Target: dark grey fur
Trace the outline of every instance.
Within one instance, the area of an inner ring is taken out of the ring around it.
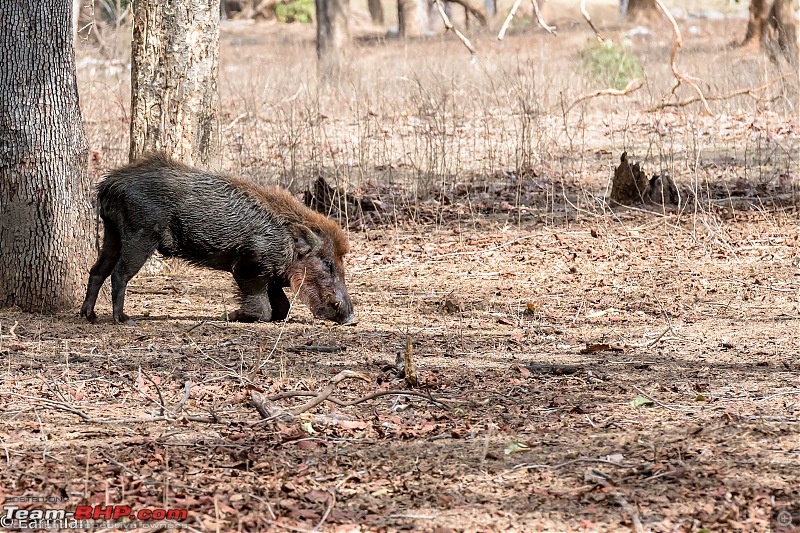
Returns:
[[[289,285],[287,270],[303,253],[319,253],[321,236],[272,212],[262,201],[236,186],[227,178],[187,167],[157,154],[132,165],[113,171],[98,186],[98,208],[105,227],[102,251],[90,274],[86,297],[80,312],[91,322],[96,322],[95,305],[100,288],[107,277],[111,276],[113,312],[113,322],[135,324],[123,311],[126,286],[155,250],[167,257],[179,257],[199,266],[232,272],[241,292],[242,308],[229,314],[229,319],[242,321],[281,320],[287,316],[290,304],[282,288]],[[314,314],[342,323],[352,321],[352,305],[343,283],[343,272],[337,292],[340,302],[329,302],[330,314],[313,309]],[[335,285],[337,280],[325,280]]]

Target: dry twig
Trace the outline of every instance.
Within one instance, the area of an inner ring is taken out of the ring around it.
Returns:
[[[533,5],[537,21],[542,28],[549,33],[554,36],[556,35],[556,27],[548,25],[543,19],[541,13],[538,2],[538,0],[531,0]]]
[[[623,90],[615,89],[605,89],[596,91],[592,93],[580,97],[571,103],[567,108],[566,112],[568,112],[579,103],[586,100],[600,96],[616,96],[614,97],[625,96],[636,91],[643,87],[643,83],[639,78],[635,78],[631,80]]]
[[[457,29],[453,25],[443,8],[441,0],[435,0],[435,3],[446,30],[453,31],[469,51],[474,59],[477,53],[470,41]]]
[[[579,6],[582,14],[585,19],[591,28],[594,32],[598,41],[603,42],[606,41],[599,32],[592,22],[589,14],[586,8],[585,3],[586,0],[580,0]]]
[[[675,36],[675,40],[670,57],[670,66],[677,83],[672,89],[670,93],[674,95],[681,82],[685,82],[693,88],[697,93],[700,101],[702,101],[705,110],[708,115],[714,116],[702,92],[698,86],[685,75],[678,70],[675,62],[678,50],[682,47],[682,36],[679,28],[674,18],[661,0],[654,0],[657,6],[668,19],[670,21]]]
[[[765,84],[755,88],[747,88],[734,91],[725,95],[709,96],[705,97],[705,101],[710,101],[726,100],[737,96],[746,95],[758,100],[765,100],[755,95],[763,91],[775,83],[787,77],[793,76],[793,73],[785,73],[773,79]],[[696,96],[677,102],[664,102],[647,110],[651,112],[670,107],[682,107],[702,100],[700,96]]]

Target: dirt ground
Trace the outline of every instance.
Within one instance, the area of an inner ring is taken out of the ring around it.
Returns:
[[[351,222],[347,277],[358,323],[341,327],[317,320],[299,303],[285,323],[236,324],[222,319],[237,304],[231,276],[172,262],[140,273],[129,285],[126,311],[140,322],[136,327],[111,325],[108,285],[101,292],[96,326],[79,319],[76,310],[52,317],[0,309],[0,502],[26,509],[107,505],[188,510],[187,520],[148,528],[131,520],[126,526],[151,531],[178,527],[193,531],[613,531],[800,531],[800,238],[797,197],[797,151],[800,127],[786,87],[763,103],[746,96],[720,102],[713,118],[699,117],[697,106],[646,114],[670,87],[669,72],[631,104],[602,103],[569,117],[541,111],[530,128],[489,111],[469,124],[466,110],[387,112],[437,94],[393,95],[369,101],[356,109],[343,88],[337,97],[346,111],[330,116],[331,131],[280,110],[304,99],[294,84],[280,85],[304,67],[284,64],[272,79],[234,75],[274,49],[314,50],[306,28],[242,47],[254,30],[235,26],[223,32],[224,168],[299,186],[294,171],[310,167],[355,190],[420,194],[424,187],[382,182],[387,168],[433,176],[436,194],[394,204],[382,218]],[[125,74],[79,68],[88,131],[98,172],[123,160],[125,152]],[[603,198],[621,150],[634,148],[650,171],[670,170],[689,202],[680,207],[610,208]],[[744,63],[771,80],[770,63],[756,55],[729,58],[720,43],[743,23],[700,21],[702,41],[689,41],[690,69],[716,56],[708,71]],[[468,140],[476,124],[509,128],[497,145]],[[516,56],[551,37],[518,31],[507,43]],[[445,117],[446,136],[424,135],[409,117]],[[411,45],[411,55],[425,48],[465,55],[458,42],[436,40]],[[717,94],[750,83],[746,72],[703,86]],[[263,421],[251,398],[269,396],[281,415]],[[397,371],[405,355],[415,362],[418,384],[413,389]],[[378,64],[400,48],[384,43],[364,56]],[[579,43],[588,37],[584,28],[565,31],[562,43]],[[265,87],[275,92],[274,103],[247,100]],[[792,526],[777,522],[782,510],[795,513]],[[97,523],[93,531],[109,531],[121,524]],[[668,32],[655,55],[670,50]],[[569,102],[588,90],[572,86]],[[78,59],[103,55],[90,47]],[[557,89],[540,95],[557,103]],[[322,403],[307,410],[302,405],[316,398]],[[346,181],[365,168],[357,185]],[[291,152],[288,137],[304,148]]]

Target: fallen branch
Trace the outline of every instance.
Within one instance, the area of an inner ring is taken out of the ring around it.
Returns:
[[[453,25],[443,8],[441,0],[435,0],[435,3],[446,30],[453,31],[469,51],[474,58],[477,54],[477,52],[469,40],[457,29]]]
[[[347,407],[352,406],[374,399],[384,396],[410,396],[425,399],[437,405],[446,409],[451,408],[448,404],[427,394],[421,392],[405,390],[388,390],[386,391],[378,391],[357,399],[348,401],[341,400],[335,397],[330,397],[325,400],[329,402],[341,407]],[[306,397],[315,396],[319,393],[311,391],[288,391],[268,397],[267,400],[272,401],[293,397]]]
[[[667,18],[670,22],[675,36],[675,40],[670,58],[670,67],[676,80],[676,84],[672,89],[670,93],[674,95],[681,82],[685,82],[693,88],[697,92],[699,99],[703,103],[706,113],[711,116],[713,115],[703,94],[699,87],[686,76],[677,69],[675,62],[678,50],[682,47],[682,36],[676,21],[661,0],[654,0],[657,6]]]
[[[728,99],[743,95],[747,95],[757,100],[765,100],[756,96],[756,93],[763,91],[773,84],[787,77],[795,75],[791,73],[786,73],[773,79],[761,86],[754,88],[748,88],[737,90],[725,95],[708,96],[704,98],[707,101],[715,101]],[[677,102],[665,102],[647,110],[651,112],[670,107],[682,107],[696,102],[701,101],[701,97],[696,96]]]
[[[582,96],[574,101],[567,107],[566,112],[568,112],[580,102],[600,96],[616,96],[614,97],[625,96],[636,91],[643,87],[643,83],[638,77],[631,80],[623,90],[615,89],[604,89],[593,92],[593,93]]]
[[[306,345],[300,345],[287,348],[287,351],[295,353],[307,352],[330,353],[337,353],[345,351],[347,349],[345,347],[335,346],[328,346]]]

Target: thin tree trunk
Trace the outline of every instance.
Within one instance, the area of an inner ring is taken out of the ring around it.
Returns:
[[[319,73],[322,78],[328,79],[337,77],[349,53],[350,41],[349,23],[350,7],[349,0],[316,0],[317,36],[316,46],[318,59]]]
[[[383,25],[385,20],[384,13],[383,5],[381,0],[368,0],[368,8],[371,18],[372,22],[376,24]]]
[[[81,120],[75,70],[71,0],[0,0],[0,146],[0,307],[16,305],[27,311],[54,312],[72,307],[82,294],[88,265],[94,244],[88,166],[88,147]]]
[[[759,47],[764,39],[767,28],[767,19],[770,9],[770,2],[767,0],[751,0],[749,8],[749,18],[745,37],[741,46],[752,46]]]
[[[423,0],[398,0],[398,25],[399,35],[403,38],[420,36],[425,32],[427,24],[427,12],[424,5]]]
[[[165,2],[161,0],[134,0],[131,81],[132,87],[130,157],[132,161],[145,152],[161,151],[188,164],[207,164],[217,151],[218,93],[217,89],[220,7],[219,0],[189,0]]]
[[[769,20],[770,24],[774,29],[777,35],[777,43],[779,48],[791,65],[796,68],[800,62],[798,56],[799,50],[797,25],[792,7],[792,0],[775,0],[769,14]]]

